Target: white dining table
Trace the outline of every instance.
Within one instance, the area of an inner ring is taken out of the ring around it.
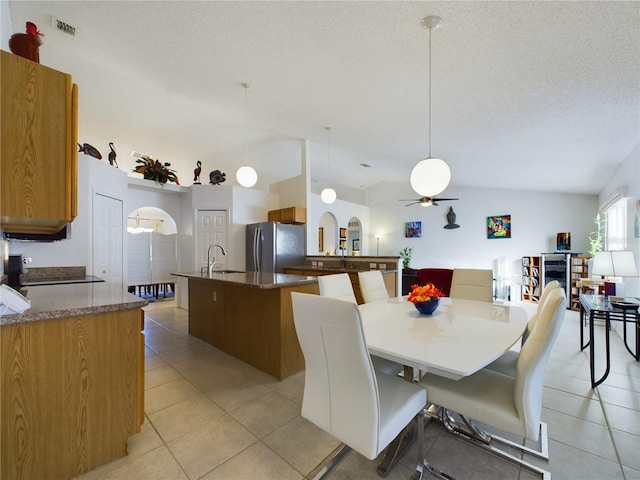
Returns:
[[[499,357],[520,339],[526,327],[528,316],[524,308],[506,303],[490,303],[445,297],[441,298],[439,308],[431,315],[420,315],[412,303],[404,296],[359,305],[366,342],[370,353],[419,370],[424,373],[428,372],[456,380],[473,374]]]

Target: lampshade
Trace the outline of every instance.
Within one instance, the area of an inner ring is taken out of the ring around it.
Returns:
[[[337,195],[334,189],[330,188],[326,188],[322,190],[321,195],[321,200],[326,204],[331,204],[336,200],[337,196]]]
[[[635,259],[632,251],[611,251],[614,270],[614,276],[619,277],[637,277],[638,273],[635,262]]]
[[[249,188],[255,185],[257,181],[257,173],[253,167],[247,166],[242,166],[237,170],[236,174],[236,178],[238,182],[241,186]]]
[[[639,275],[636,267],[634,255],[632,251],[602,251],[595,254],[592,273],[596,275],[618,277],[635,277]]]
[[[593,267],[592,272],[594,275],[609,276],[613,276],[614,274],[613,262],[611,252],[605,251],[600,251],[595,254],[593,262]]]

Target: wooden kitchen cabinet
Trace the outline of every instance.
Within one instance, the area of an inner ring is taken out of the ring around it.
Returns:
[[[58,232],[77,215],[77,118],[78,100],[77,85],[73,84],[70,75],[57,71],[16,55],[0,50],[1,72],[1,105],[0,117],[2,142],[0,148],[0,221],[5,232],[16,233],[38,233],[49,234]]]
[[[0,479],[70,479],[126,455],[128,438],[140,430],[144,410],[143,385],[144,365],[144,338],[141,332],[143,312],[140,308],[0,325],[0,362],[2,369],[0,380],[0,444]]]
[[[289,224],[302,224],[306,223],[306,208],[302,207],[289,207],[283,209],[268,211],[268,221],[271,221]]]

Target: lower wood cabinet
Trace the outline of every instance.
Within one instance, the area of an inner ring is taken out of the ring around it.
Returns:
[[[141,332],[141,308],[4,325],[0,326],[0,361],[2,366],[0,388],[0,414],[1,434],[0,479],[70,479],[127,454],[127,438],[140,430],[144,412],[143,385],[140,380],[144,375],[144,339]]]

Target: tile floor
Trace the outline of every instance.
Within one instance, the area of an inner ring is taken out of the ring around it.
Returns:
[[[145,422],[140,433],[129,439],[129,455],[85,474],[79,479],[150,479],[228,480],[239,479],[303,479],[339,445],[337,441],[300,416],[304,377],[302,373],[280,382],[188,334],[187,311],[175,308],[173,301],[153,302],[146,309],[146,375]],[[578,312],[567,311],[561,335],[552,354],[547,370],[543,398],[543,420],[549,424],[550,460],[547,466],[554,480],[593,479],[640,480],[640,364],[629,355],[616,335],[612,337],[612,371],[606,382],[595,391],[590,388],[587,355],[578,349]],[[492,479],[531,480],[536,476],[449,435],[436,422],[429,422],[426,432],[426,454],[430,463],[459,479]],[[377,479],[376,464],[351,451],[328,477],[335,480]],[[392,480],[410,478],[416,451],[412,448],[386,478]],[[544,461],[529,460],[544,466]]]

